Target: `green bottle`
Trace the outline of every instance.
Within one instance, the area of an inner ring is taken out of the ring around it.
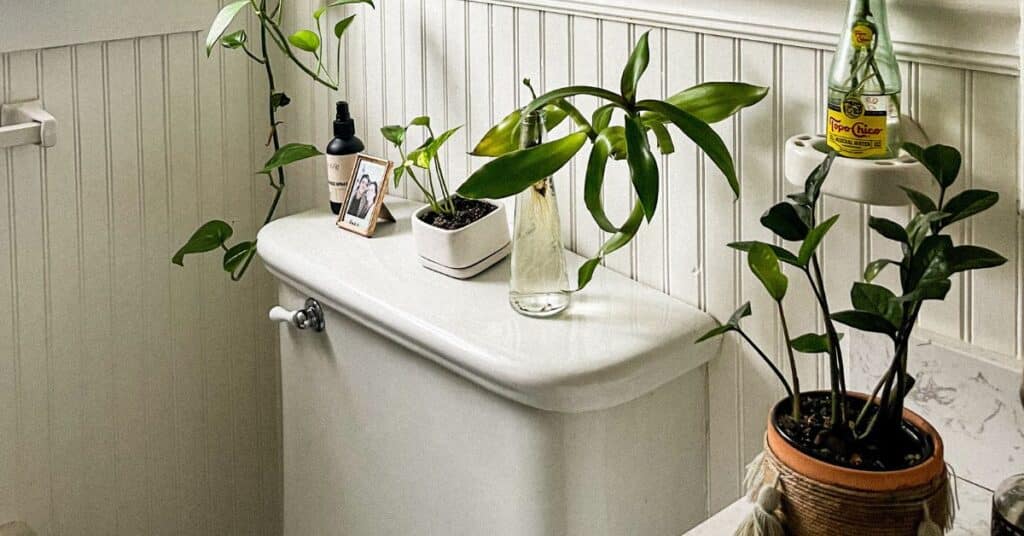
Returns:
[[[889,158],[898,155],[902,140],[900,129],[901,76],[893,49],[887,21],[885,0],[851,0],[845,25],[831,65],[829,83],[826,133],[829,146],[841,156],[851,158]]]

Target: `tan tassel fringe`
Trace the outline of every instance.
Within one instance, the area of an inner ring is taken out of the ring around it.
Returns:
[[[785,536],[785,531],[779,510],[781,506],[782,494],[778,487],[777,478],[773,478],[771,483],[761,486],[752,511],[736,530],[733,536]]]

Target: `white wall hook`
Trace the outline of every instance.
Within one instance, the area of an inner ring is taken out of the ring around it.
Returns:
[[[20,102],[0,105],[0,148],[34,144],[50,148],[56,144],[57,122],[55,117],[42,108],[42,102],[38,100]]]

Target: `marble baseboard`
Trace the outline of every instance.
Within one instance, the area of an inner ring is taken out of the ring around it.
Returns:
[[[1024,411],[1019,396],[1021,380],[1021,363],[997,356],[986,355],[965,345],[925,334],[911,347],[909,371],[918,380],[907,401],[907,406],[927,419],[942,434],[946,447],[946,458],[960,477],[988,489],[993,489],[1005,478],[1024,469]],[[890,361],[893,353],[892,345],[888,338],[854,331],[849,337],[848,368],[848,384],[851,389],[870,392]]]

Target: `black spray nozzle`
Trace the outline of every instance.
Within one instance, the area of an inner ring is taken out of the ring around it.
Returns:
[[[355,128],[354,121],[350,115],[349,104],[345,101],[337,101],[336,106],[336,118],[333,125],[334,136],[344,139],[349,139],[353,137],[355,133]]]

